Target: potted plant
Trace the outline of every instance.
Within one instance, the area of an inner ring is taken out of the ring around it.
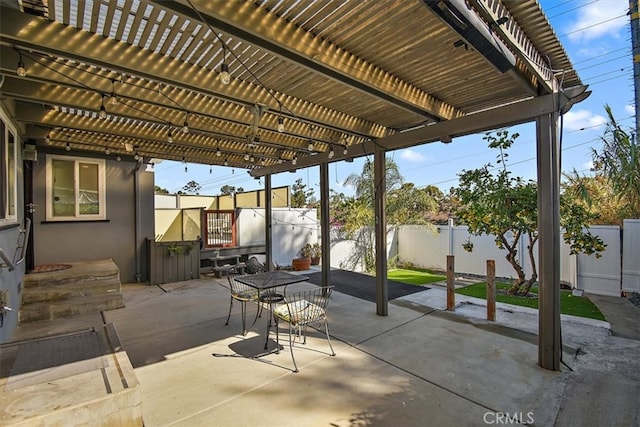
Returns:
[[[303,257],[307,257],[311,259],[311,265],[318,265],[321,257],[321,245],[318,243],[308,243],[304,245],[300,252]]]
[[[173,243],[168,246],[167,245],[167,250],[170,256],[172,257],[182,252],[182,247],[176,243]]]

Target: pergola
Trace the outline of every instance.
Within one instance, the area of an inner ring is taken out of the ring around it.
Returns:
[[[11,104],[16,120],[26,127],[24,138],[37,147],[51,146],[110,156],[136,156],[142,163],[157,158],[247,169],[253,177],[265,176],[266,190],[271,193],[271,174],[320,165],[323,230],[328,230],[328,163],[373,154],[376,185],[377,314],[387,315],[384,164],[386,151],[439,141],[447,143],[456,137],[529,121],[537,121],[540,255],[540,322],[539,363],[547,369],[559,369],[561,348],[559,305],[559,157],[557,119],[587,93],[536,0],[505,1],[495,0],[255,0],[185,0],[177,1],[113,0],[0,0],[0,56],[3,100]],[[329,246],[329,232],[322,232],[323,247]],[[329,251],[323,251],[323,266],[329,266]],[[329,280],[329,267],[323,267],[324,282]],[[270,241],[270,226],[266,227],[266,240]]]

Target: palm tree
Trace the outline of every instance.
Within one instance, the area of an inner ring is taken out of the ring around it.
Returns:
[[[603,144],[601,151],[592,150],[595,172],[603,174],[609,181],[619,201],[624,203],[624,215],[628,218],[637,218],[640,214],[640,149],[638,145],[636,135],[623,129],[616,121],[609,105],[604,105],[609,119],[604,135],[601,139]]]
[[[373,163],[367,159],[365,163],[361,174],[351,174],[344,180],[344,185],[354,188],[357,198],[363,199],[368,205],[373,206],[373,202],[375,194],[374,171]],[[386,158],[386,191],[388,192],[400,187],[403,182],[403,178],[399,172],[397,164],[391,159]]]

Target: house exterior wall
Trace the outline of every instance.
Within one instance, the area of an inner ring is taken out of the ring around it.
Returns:
[[[15,249],[21,226],[24,220],[24,198],[22,149],[23,145],[20,135],[19,127],[12,121],[8,110],[0,102],[0,118],[5,124],[6,129],[15,136],[16,152],[15,188],[16,192],[16,213],[15,218],[0,219],[0,247],[10,259],[14,260]],[[0,344],[9,341],[12,337],[18,322],[18,314],[22,297],[23,278],[25,273],[25,262],[23,262],[10,272],[8,267],[0,268],[0,293],[7,300],[3,303],[12,310],[4,313],[0,330]],[[3,181],[6,177],[0,177]]]
[[[106,220],[92,221],[46,221],[46,158],[47,154],[72,155],[73,152],[53,151],[49,153],[40,152],[34,171],[34,202],[38,207],[34,217],[34,247],[36,264],[64,263],[103,259],[112,259],[120,270],[120,278],[123,283],[138,281],[146,281],[146,255],[145,238],[154,238],[154,173],[145,171],[144,164],[137,173],[137,162],[129,161],[117,161],[110,157],[106,157]],[[86,157],[87,153],[82,153],[81,157]],[[136,193],[139,199],[136,204]],[[139,218],[135,217],[138,210]]]

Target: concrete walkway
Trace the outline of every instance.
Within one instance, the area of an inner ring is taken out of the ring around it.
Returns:
[[[292,373],[293,366],[286,342],[286,330],[281,328],[283,352],[262,356],[266,318],[260,319],[245,337],[240,334],[239,307],[235,307],[229,327],[224,324],[230,303],[225,280],[203,279],[161,286],[127,285],[123,287],[126,308],[104,312],[104,322],[114,324],[139,381],[144,426],[328,426],[380,426],[473,425],[498,424],[498,420],[542,426],[640,426],[640,341],[610,335],[608,322],[592,322],[563,317],[564,363],[559,373],[537,367],[537,314],[500,306],[496,323],[482,320],[483,307],[472,301],[460,301],[454,314],[442,311],[442,289],[435,287],[391,302],[387,318],[375,315],[375,304],[335,292],[329,309],[332,341],[337,355],[331,358],[324,335],[312,330],[307,345],[294,347],[300,373]]]

